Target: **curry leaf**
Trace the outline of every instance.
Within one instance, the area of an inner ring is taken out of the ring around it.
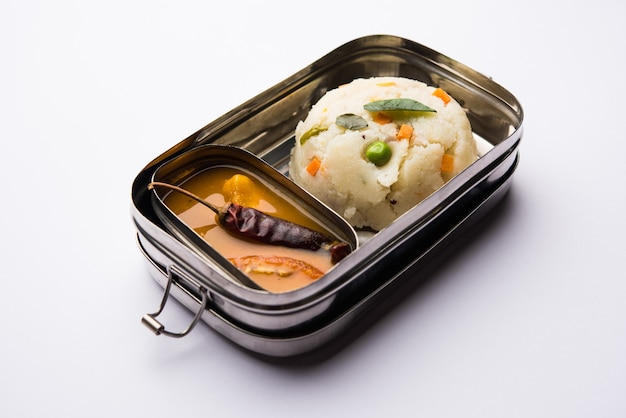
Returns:
[[[368,126],[367,121],[362,117],[358,115],[350,113],[340,115],[336,119],[336,124],[350,130],[359,130],[364,128]]]
[[[389,99],[373,101],[364,105],[364,108],[369,111],[413,111],[436,112],[436,110],[415,100],[407,98],[398,98],[396,99]]]

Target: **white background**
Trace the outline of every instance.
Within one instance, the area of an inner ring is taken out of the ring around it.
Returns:
[[[626,212],[624,185],[626,65],[624,7],[619,1],[541,1],[316,1],[311,3],[260,1],[41,1],[3,0],[0,6],[0,122],[2,183],[0,321],[0,417],[181,417],[204,416],[236,417],[413,416],[436,417],[626,417],[626,283],[624,279]],[[494,78],[519,98],[526,112],[520,164],[498,218],[434,272],[434,276],[337,353],[317,362],[302,364],[267,363],[237,348],[202,324],[183,340],[154,336],[139,323],[142,314],[156,310],[162,291],[149,275],[135,242],[130,213],[130,186],[136,174],[153,158],[209,122],[280,81],[347,41],[375,33],[394,34],[422,43]]]

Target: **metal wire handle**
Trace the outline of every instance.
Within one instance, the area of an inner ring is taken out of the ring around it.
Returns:
[[[179,338],[185,336],[194,328],[201,318],[208,305],[209,298],[206,289],[202,286],[197,284],[201,297],[200,307],[187,329],[181,332],[174,332],[167,330],[163,324],[156,319],[163,311],[169,297],[171,286],[174,280],[176,267],[172,266],[168,270],[168,280],[164,290],[164,294],[158,311],[151,314],[145,314],[142,318],[141,322],[147,327],[156,335],[165,335],[170,337]]]

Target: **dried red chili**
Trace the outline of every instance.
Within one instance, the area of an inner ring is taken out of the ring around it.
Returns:
[[[184,189],[167,183],[153,182],[148,185],[149,190],[159,185],[180,192],[206,206],[217,214],[218,223],[228,231],[240,237],[268,244],[315,251],[324,248],[330,252],[332,264],[336,263],[344,258],[352,251],[348,243],[331,239],[325,235],[301,225],[270,215],[250,207],[246,207],[235,203],[227,203],[224,207],[219,208],[207,202]]]

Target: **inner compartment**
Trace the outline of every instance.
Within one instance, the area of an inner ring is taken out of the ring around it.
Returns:
[[[337,215],[254,155],[238,148],[211,144],[193,149],[162,165],[153,173],[156,213],[167,228],[203,256],[207,256],[238,282],[248,287],[278,293],[296,290],[311,284],[326,274],[346,255],[358,249],[358,240],[355,231]]]

